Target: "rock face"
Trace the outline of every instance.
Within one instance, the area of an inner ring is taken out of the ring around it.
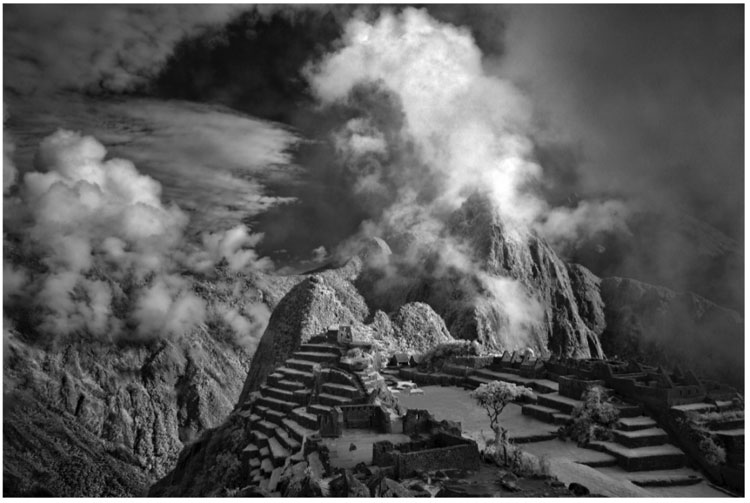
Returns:
[[[280,302],[274,311],[254,356],[240,398],[242,404],[250,393],[258,388],[267,374],[286,359],[311,337],[325,331],[330,325],[362,323],[369,314],[367,305],[351,283],[333,271],[309,277],[294,287]]]
[[[68,341],[36,342],[13,330],[5,333],[4,364],[4,461],[5,495],[16,496],[32,492],[71,497],[128,496],[144,495],[150,484],[173,468],[181,449],[204,430],[222,423],[236,403],[249,367],[251,354],[221,333],[202,326],[179,339],[135,344],[119,344],[82,337]],[[291,286],[267,278],[253,278],[264,285],[247,294],[257,301],[259,297],[270,303]]]
[[[432,307],[444,320],[452,336],[458,339],[478,340],[492,350],[533,349],[578,357],[595,357],[603,355],[598,337],[603,328],[603,316],[596,286],[597,278],[581,266],[571,266],[562,261],[547,243],[529,231],[516,229],[504,223],[490,200],[479,194],[467,200],[450,218],[443,237],[433,242],[413,234],[393,236],[395,252],[386,267],[365,270],[357,277],[356,284],[371,307],[391,312],[408,302],[423,302]]]
[[[608,355],[623,358],[635,358],[646,363],[665,365],[669,369],[678,364],[684,369],[692,369],[699,375],[729,383],[739,389],[744,389],[744,348],[743,319],[738,313],[715,304],[693,293],[680,293],[664,288],[625,278],[606,278],[601,280],[601,297],[604,303],[607,327],[602,336],[602,344]]]
[[[504,223],[487,198],[476,194],[467,200],[453,216],[450,223],[451,234],[460,238],[473,250],[474,257],[484,271],[495,277],[513,278],[526,288],[530,296],[539,301],[544,312],[542,325],[533,327],[535,339],[547,342],[546,346],[551,352],[582,357],[599,357],[602,353],[598,338],[601,327],[596,321],[597,313],[589,311],[596,306],[596,301],[587,303],[586,281],[576,281],[586,277],[585,269],[578,265],[575,274],[571,274],[568,265],[562,261],[547,243],[534,234],[527,231],[514,229]],[[469,332],[461,333],[451,332],[459,338],[489,340],[503,328],[493,321],[491,312],[479,312],[473,315],[477,318],[476,334]],[[579,307],[579,300],[583,300],[584,310]],[[445,319],[450,327],[452,320]]]
[[[70,345],[61,352],[45,351],[17,341],[5,347],[10,356],[4,375],[6,386],[11,385],[10,396],[24,396],[23,401],[8,400],[4,417],[4,430],[25,432],[28,442],[15,439],[4,444],[4,472],[18,478],[17,490],[28,491],[31,483],[40,484],[57,496],[94,496],[117,495],[126,496],[142,494],[149,479],[162,476],[174,463],[185,442],[192,440],[202,430],[220,423],[236,403],[249,362],[249,355],[227,341],[218,341],[206,332],[198,331],[183,342],[161,342],[149,346],[118,348],[108,344],[97,345],[89,341]],[[110,484],[105,481],[118,476],[118,472],[134,474],[131,482]],[[76,460],[64,466],[65,478],[59,470],[62,460],[55,450],[64,451]],[[30,433],[27,423],[27,409],[35,411],[37,433]],[[95,472],[114,470],[95,485],[86,482]],[[45,422],[50,416],[55,420],[49,424]]]

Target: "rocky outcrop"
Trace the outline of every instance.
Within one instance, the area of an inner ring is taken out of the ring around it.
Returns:
[[[403,305],[395,315],[393,321],[393,328],[395,337],[399,344],[409,349],[410,352],[423,353],[435,347],[439,344],[453,341],[454,339],[448,331],[443,320],[429,305],[418,302]]]
[[[529,296],[539,301],[544,312],[542,325],[529,327],[537,340],[546,341],[546,348],[553,352],[580,357],[599,357],[601,352],[595,319],[596,314],[579,309],[579,300],[587,295],[580,292],[576,295],[576,286],[586,286],[573,280],[568,267],[545,241],[530,231],[516,228],[503,222],[492,203],[487,197],[477,194],[468,199],[464,204],[451,218],[450,229],[451,234],[460,238],[473,252],[473,256],[483,270],[495,277],[512,278],[525,287]],[[499,333],[503,328],[496,323],[493,318],[502,319],[502,312],[495,316],[490,312],[477,312],[479,330],[474,338],[471,333],[453,334],[462,338],[487,340],[492,331]],[[594,316],[587,322],[585,315]]]
[[[442,235],[438,238],[408,232],[392,236],[395,251],[384,267],[364,268],[355,281],[357,287],[372,308],[392,312],[407,302],[423,302],[432,307],[444,320],[452,337],[479,341],[492,350],[512,350],[530,348],[578,357],[596,357],[602,355],[598,337],[603,328],[603,316],[596,288],[596,278],[583,267],[566,265],[547,243],[531,231],[517,228],[504,222],[493,204],[487,197],[477,194],[468,199],[449,219]]]
[[[4,460],[5,494],[15,496],[39,490],[57,496],[142,496],[151,483],[173,467],[183,446],[193,440],[204,430],[221,424],[237,402],[253,355],[222,332],[204,325],[178,339],[118,344],[81,335],[62,341],[34,341],[20,332],[6,328],[4,354]],[[247,279],[244,292],[236,300],[272,302],[290,288],[292,277],[276,282],[273,278],[257,276]],[[195,285],[201,295],[222,295],[217,286],[208,281]]]
[[[330,325],[362,323],[369,314],[367,305],[351,283],[334,272],[311,276],[294,287],[280,302],[273,313],[254,356],[238,403],[243,403],[249,394],[257,389],[271,370],[284,361],[305,342],[313,336],[325,331]]]
[[[740,389],[744,389],[744,325],[742,317],[736,312],[717,305],[697,295],[687,292],[677,292],[631,279],[619,278],[603,278],[601,282],[601,297],[604,303],[607,327],[602,336],[602,344],[608,355],[624,358],[635,358],[645,363],[662,364],[670,369],[677,364],[684,369],[691,369],[700,375],[728,383]]]

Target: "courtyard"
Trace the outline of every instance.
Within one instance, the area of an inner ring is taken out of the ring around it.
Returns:
[[[520,405],[511,402],[500,415],[500,424],[509,431],[509,438],[522,445],[523,450],[540,458],[544,457],[549,461],[551,473],[565,483],[578,482],[588,487],[592,493],[612,497],[727,497],[725,493],[715,488],[704,480],[698,484],[686,486],[658,487],[640,487],[630,481],[647,475],[660,476],[655,472],[627,472],[617,467],[592,468],[586,464],[606,464],[614,459],[610,454],[579,447],[573,442],[551,438],[557,428],[551,425],[522,414]],[[476,404],[469,391],[459,387],[423,386],[424,394],[397,394],[400,404],[406,408],[429,410],[437,420],[460,421],[463,435],[477,441],[481,448],[486,441],[494,437],[486,412]],[[686,468],[681,470],[682,475],[690,472],[700,476],[698,472]],[[672,474],[664,473],[665,477]]]

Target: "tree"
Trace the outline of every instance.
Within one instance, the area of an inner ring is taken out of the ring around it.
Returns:
[[[480,406],[484,408],[488,415],[490,420],[490,425],[495,434],[495,438],[496,446],[500,444],[506,431],[505,429],[501,427],[498,419],[507,404],[523,396],[533,396],[531,389],[525,387],[502,381],[493,381],[493,382],[482,384],[470,394],[474,398]]]

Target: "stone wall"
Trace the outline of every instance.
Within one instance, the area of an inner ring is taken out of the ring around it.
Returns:
[[[457,445],[448,447],[431,449],[407,453],[400,453],[395,456],[395,468],[399,478],[406,478],[412,476],[418,471],[429,471],[454,468],[461,468],[467,470],[478,470],[480,461],[478,450],[476,444],[472,445]]]
[[[388,429],[386,423],[389,423],[389,416],[380,405],[368,404],[363,405],[345,405],[339,406],[343,417],[343,427],[349,429],[374,429],[381,432],[386,432]]]
[[[590,388],[594,386],[605,386],[605,382],[602,380],[586,380],[578,378],[574,376],[562,376],[558,379],[559,389],[559,394],[563,396],[575,399],[580,400],[582,395]]]
[[[460,366],[467,367],[474,369],[479,369],[487,367],[492,364],[495,357],[493,356],[454,356],[449,359],[449,363]]]
[[[384,441],[373,444],[373,464],[380,466],[393,466],[398,478],[404,478],[412,476],[416,471],[429,471],[454,468],[458,467],[469,470],[475,470],[479,468],[480,459],[476,441],[443,432],[439,432],[429,437],[397,445]]]

